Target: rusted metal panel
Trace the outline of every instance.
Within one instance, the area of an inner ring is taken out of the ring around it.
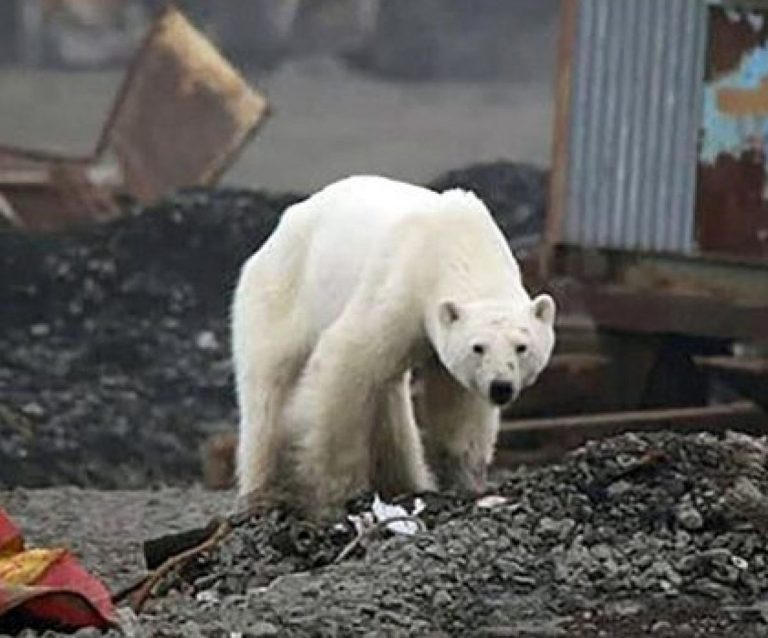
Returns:
[[[709,39],[706,59],[704,101],[701,142],[699,156],[696,213],[696,233],[702,251],[768,257],[768,66],[768,10],[742,9],[711,6],[708,13]]]
[[[139,200],[150,201],[175,188],[192,185],[210,185],[232,161],[237,152],[267,114],[267,101],[252,89],[201,33],[196,30],[177,9],[169,7],[156,21],[128,73],[97,149],[97,155],[114,154],[123,171],[126,189]]]
[[[569,73],[571,77],[569,131],[567,145],[567,182],[559,233],[552,232],[559,242],[587,247],[692,253],[695,248],[693,226],[697,136],[699,129],[706,27],[706,4],[701,0],[579,0],[575,40]],[[553,181],[563,178],[555,160]]]

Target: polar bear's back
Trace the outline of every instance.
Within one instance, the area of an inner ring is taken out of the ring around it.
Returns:
[[[472,241],[472,249],[486,247],[485,253],[492,252],[506,262],[507,245],[484,205],[471,194],[459,190],[440,194],[425,188],[376,176],[354,176],[334,183],[286,211],[273,239],[280,251],[302,256],[299,280],[303,282],[301,289],[294,291],[303,298],[302,305],[310,308],[316,327],[321,329],[333,321],[355,290],[370,260],[382,251],[398,245],[408,233],[410,239],[421,229],[428,244],[439,243],[443,251],[449,242],[463,242],[468,234],[481,236],[480,242]],[[434,236],[435,227],[440,229],[440,238]]]
[[[439,194],[426,188],[381,177],[371,176],[353,176],[329,185],[307,200],[306,205],[311,208],[317,225],[316,231],[319,243],[324,232],[331,234],[343,233],[345,237],[374,240],[389,232],[393,226],[407,218],[433,210],[440,198]]]
[[[441,196],[427,189],[381,177],[367,176],[354,176],[331,184],[299,205],[297,210],[290,211],[303,226],[308,240],[306,260],[304,267],[306,301],[313,307],[313,316],[320,326],[327,325],[337,316],[357,286],[369,260],[386,245],[398,241],[400,226],[417,216],[429,216]]]

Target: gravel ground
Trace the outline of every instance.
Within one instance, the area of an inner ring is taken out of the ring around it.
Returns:
[[[231,430],[236,419],[228,346],[228,307],[240,264],[268,237],[285,206],[301,198],[297,195],[271,195],[241,190],[188,191],[116,222],[62,235],[33,235],[0,229],[0,400],[0,487],[70,485],[118,489],[189,484],[201,478],[198,446],[213,432]],[[496,163],[460,169],[435,180],[440,189],[459,185],[476,189],[488,202],[510,238],[527,239],[541,227],[546,172],[524,165]]]
[[[228,301],[240,262],[269,234],[285,201],[236,191],[217,193],[185,193],[137,216],[63,236],[40,236],[7,232],[0,235],[0,357],[0,486],[42,486],[66,484],[118,489],[191,482],[200,476],[197,446],[211,432],[234,423],[234,399],[231,390],[227,332]]]
[[[66,487],[60,488],[33,489],[18,488],[0,493],[0,502],[21,529],[29,546],[68,547],[114,591],[127,586],[144,570],[141,543],[145,539],[181,531],[205,524],[214,516],[226,513],[232,504],[233,495],[227,492],[212,492],[197,488],[165,488],[153,491],[99,490]]]
[[[493,492],[506,500],[490,509],[446,495],[426,495],[427,510],[420,515],[428,529],[414,537],[373,538],[341,563],[332,563],[353,536],[349,526],[311,524],[275,510],[236,529],[217,549],[177,578],[173,589],[152,601],[138,621],[144,636],[225,636],[237,632],[250,636],[430,635],[435,636],[768,636],[768,545],[765,534],[768,519],[768,440],[733,434],[721,439],[709,434],[683,435],[660,433],[622,436],[590,444],[568,455],[560,465],[519,471],[504,478]],[[195,524],[227,503],[198,492],[167,491],[110,495],[86,492],[76,508],[72,492],[16,491],[8,495],[11,512],[24,522],[31,540],[76,537],[85,561],[114,584],[136,568],[137,534],[143,536]],[[363,497],[349,506],[353,512],[367,506]],[[126,521],[115,534],[116,521]]]

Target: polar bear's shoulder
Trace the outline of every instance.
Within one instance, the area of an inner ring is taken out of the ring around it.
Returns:
[[[470,192],[458,188],[439,193],[428,188],[384,177],[371,175],[355,175],[330,184],[309,199],[307,203],[320,214],[338,214],[348,218],[355,215],[365,216],[370,222],[376,215],[391,218],[418,218],[426,220],[434,218],[444,222],[457,222],[472,223],[481,220],[486,224],[491,218],[489,212],[477,196]]]
[[[359,196],[385,198],[395,201],[404,202],[433,200],[438,194],[434,191],[425,187],[382,176],[362,174],[347,177],[332,183],[322,189],[319,193],[334,197]]]
[[[430,210],[439,202],[440,196],[430,189],[384,177],[369,175],[356,175],[335,182],[325,187],[309,200],[323,210],[341,210],[347,215],[358,214],[370,217],[374,215],[401,216]]]

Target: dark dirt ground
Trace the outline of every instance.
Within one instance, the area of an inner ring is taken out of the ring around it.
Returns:
[[[66,484],[113,489],[134,489],[148,486],[190,484],[201,477],[198,447],[210,433],[233,428],[236,421],[228,342],[229,303],[240,265],[270,233],[284,208],[301,197],[231,190],[199,191],[183,192],[146,210],[115,222],[61,235],[33,235],[0,229],[0,487],[20,486],[37,487]],[[542,226],[546,172],[529,166],[501,162],[457,170],[433,182],[440,189],[458,186],[475,189],[488,203],[509,236],[524,245]]]

